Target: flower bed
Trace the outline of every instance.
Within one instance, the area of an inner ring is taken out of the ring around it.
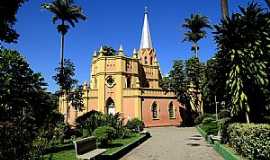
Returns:
[[[148,138],[150,137],[146,134],[141,134],[135,133],[137,134],[133,134],[130,138],[118,139],[113,140],[111,144],[107,148],[106,147],[107,151],[97,158],[100,159],[113,159],[117,157],[119,157],[127,152],[131,149],[135,147],[142,142]],[[45,159],[49,159],[50,158],[54,160],[74,160],[76,159],[75,150],[73,149],[69,149],[67,150],[63,150],[59,152],[45,155]]]

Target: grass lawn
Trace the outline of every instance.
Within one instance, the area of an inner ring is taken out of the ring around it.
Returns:
[[[126,147],[128,145],[136,141],[142,137],[144,135],[137,134],[133,134],[130,138],[122,139],[117,139],[113,140],[111,146],[110,144],[109,148],[105,148],[108,150],[103,154],[106,155],[111,155]],[[45,154],[45,159],[62,160],[74,160],[76,159],[75,154],[75,150],[73,149],[71,150],[66,150],[55,153],[50,154],[46,155]]]

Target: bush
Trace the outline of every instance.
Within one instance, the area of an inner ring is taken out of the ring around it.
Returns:
[[[225,118],[218,120],[218,125],[220,133],[222,139],[221,140],[223,144],[224,144],[228,143],[228,139],[229,137],[228,133],[227,129],[228,131],[228,126],[232,123],[232,119],[230,118]]]
[[[96,129],[95,130],[93,134],[95,137],[96,135],[97,141],[98,142],[100,146],[108,146],[111,142],[113,138],[115,135],[116,130],[112,127],[108,126],[101,126],[103,127],[99,127]]]
[[[205,117],[207,118],[204,118],[201,124],[199,125],[201,129],[203,129],[207,134],[208,135],[212,134],[213,135],[217,135],[218,131],[218,125],[214,118],[209,117]]]
[[[92,111],[86,113],[76,119],[76,121],[78,125],[81,129],[82,133],[85,136],[91,135],[94,130],[99,127],[105,125],[105,120],[104,115],[100,112],[92,110]]]
[[[230,111],[226,109],[221,110],[218,114],[218,119],[229,118],[230,116]]]
[[[64,131],[64,139],[69,139],[73,136],[77,137],[81,137],[82,135],[82,133],[78,130],[80,129],[75,129],[68,127],[70,126],[65,126]]]
[[[270,125],[268,124],[244,124],[234,123],[236,124],[232,124],[228,127],[229,139],[229,143],[237,152],[246,157],[249,159],[256,159],[263,160],[270,159]]]
[[[209,117],[213,117],[213,119],[215,115],[207,113],[200,115],[195,118],[194,123],[196,125],[197,125],[201,123],[202,123],[203,119]]]
[[[119,138],[123,138],[122,139],[131,137],[132,133],[132,131],[126,127],[122,127],[119,131],[118,136]]]
[[[129,120],[128,121],[126,125],[127,128],[133,131],[138,132],[142,131],[144,127],[144,125],[143,121],[142,121],[137,118],[133,118],[135,119]]]

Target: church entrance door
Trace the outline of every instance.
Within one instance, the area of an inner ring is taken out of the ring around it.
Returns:
[[[115,115],[116,112],[115,107],[114,101],[110,98],[108,98],[106,105],[106,110],[107,114],[110,114]]]

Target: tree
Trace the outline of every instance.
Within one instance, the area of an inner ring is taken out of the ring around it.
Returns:
[[[241,115],[244,113],[246,122],[250,123],[250,115],[252,121],[261,119],[261,115],[265,109],[267,98],[269,95],[269,80],[270,40],[270,23],[269,19],[270,15],[268,12],[264,12],[256,3],[251,3],[245,8],[240,7],[240,13],[235,13],[226,20],[222,20],[220,25],[215,25],[215,39],[219,49],[219,53],[226,61],[227,73],[226,86],[229,92],[231,105],[232,105],[231,112],[234,116]]]
[[[186,66],[187,84],[187,91],[190,96],[190,101],[193,112],[194,111],[199,114],[202,114],[203,112],[203,105],[202,92],[203,84],[205,76],[204,71],[205,73],[205,65],[199,62],[199,59],[195,57],[193,57],[186,61]]]
[[[229,17],[228,1],[229,0],[220,0],[221,4],[221,9],[222,17],[224,20],[228,17]]]
[[[69,23],[72,27],[75,27],[75,23],[79,23],[78,22],[79,19],[84,20],[86,19],[85,15],[83,15],[82,10],[81,8],[73,4],[73,0],[55,0],[51,3],[46,3],[42,4],[42,7],[53,13],[54,15],[52,19],[54,24],[58,21],[59,19],[60,23],[57,27],[58,32],[61,34],[61,43],[60,62],[60,66],[61,72],[59,73],[63,74],[64,60],[64,37],[66,34],[69,28],[69,25],[65,23]],[[64,84],[60,83],[59,84],[62,88]]]
[[[18,10],[26,0],[4,0],[0,1],[0,41],[2,41],[8,43],[16,42],[17,38],[18,40],[19,35],[15,30],[14,28],[13,28],[16,21],[16,14]]]
[[[187,105],[188,99],[186,94],[187,86],[185,70],[185,64],[183,60],[175,60],[171,71],[169,72],[170,82],[170,86],[172,89],[176,94],[179,100],[186,105]]]
[[[74,80],[75,72],[75,67],[73,63],[72,63],[70,59],[64,59],[64,61],[63,70],[61,66],[56,68],[55,71],[56,71],[56,75],[53,76],[53,78],[56,82],[57,84],[62,86],[63,92],[69,93],[76,85],[78,81],[75,78]],[[64,74],[62,76],[62,69]]]
[[[193,44],[191,50],[194,51],[196,57],[198,58],[198,49],[199,51],[198,41],[206,36],[206,31],[203,29],[207,28],[211,28],[211,25],[210,27],[208,19],[206,16],[202,16],[198,14],[194,14],[196,15],[191,14],[191,17],[185,19],[185,23],[182,26],[188,30],[185,34],[184,42],[185,41],[192,42]]]
[[[114,56],[116,53],[115,49],[111,48],[113,47],[108,46],[104,45],[106,46],[102,46],[100,51],[99,54],[102,54],[104,56]]]
[[[204,106],[205,112],[210,113],[214,113],[215,111],[215,95],[218,102],[223,101],[228,105],[230,105],[230,103],[227,99],[228,96],[226,90],[226,79],[228,79],[228,67],[226,66],[228,63],[226,58],[225,60],[224,54],[220,53],[214,56],[214,57],[207,61],[207,63],[205,71],[205,79],[203,83],[202,91],[205,104]]]
[[[74,80],[75,72],[75,67],[73,63],[68,59],[65,59],[63,69],[61,66],[56,68],[56,75],[53,76],[53,78],[56,82],[58,84],[62,86],[62,90],[60,92],[60,97],[62,97],[66,98],[66,114],[65,123],[67,124],[68,117],[69,111],[70,108],[68,103],[71,102],[76,105],[73,107],[79,107],[81,106],[80,102],[82,101],[82,93],[79,93],[79,88],[75,94],[72,91],[72,90],[76,85],[78,81],[75,78]],[[65,74],[62,74],[63,73]],[[78,98],[80,99],[77,99]],[[78,105],[79,103],[79,106]]]
[[[33,72],[25,60],[18,52],[4,49],[0,49],[0,54],[0,144],[1,142],[0,151],[0,159],[31,159],[31,151],[33,147],[33,141],[39,134],[39,129],[44,127],[45,131],[48,127],[47,121],[53,117],[55,117],[55,103],[50,93],[46,92],[46,84],[40,74]]]
[[[83,99],[83,93],[82,89],[83,89],[82,85],[77,86],[73,91],[71,91],[68,95],[68,100],[75,109],[81,111],[83,110],[83,104],[84,106]]]

